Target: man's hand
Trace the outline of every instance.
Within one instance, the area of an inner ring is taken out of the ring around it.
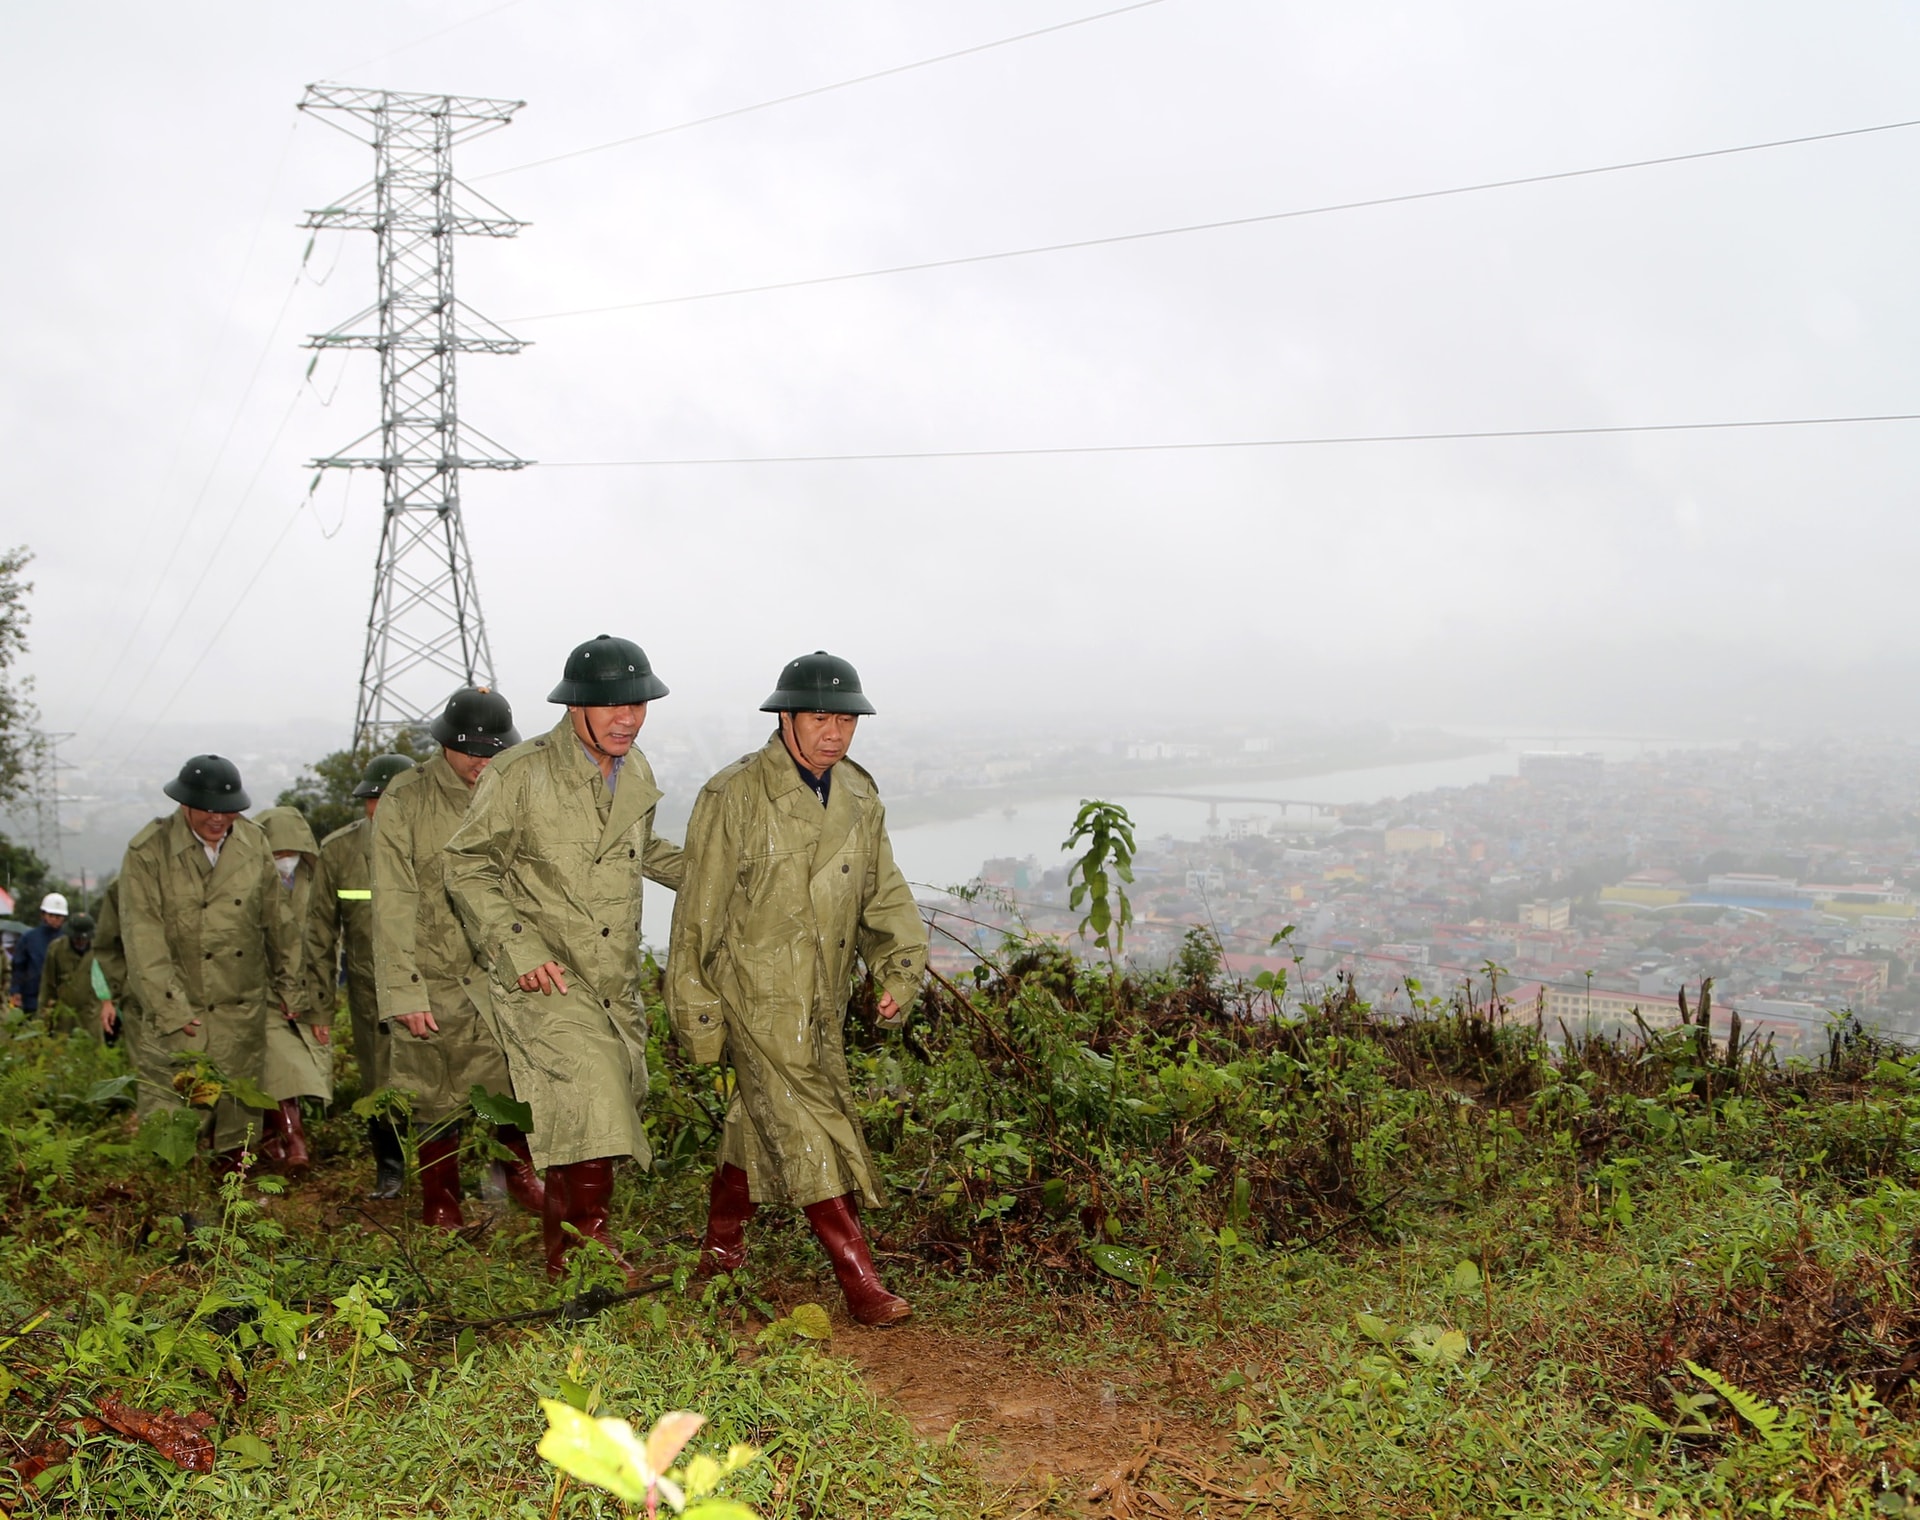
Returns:
[[[893,1023],[902,1017],[901,1010],[892,995],[888,993],[883,993],[880,998],[877,1007],[882,1022]]]
[[[99,1016],[101,1030],[104,1035],[112,1035],[117,1027],[117,1015],[114,1004],[111,1000],[103,1000],[100,1005]]]
[[[556,992],[565,995],[568,991],[564,968],[558,962],[549,961],[520,977],[517,983],[522,990],[529,993],[537,991],[546,996]]]
[[[315,1025],[310,1027],[313,1036],[317,1044],[325,1045],[330,1042],[330,1027],[325,1025]]]
[[[9,1003],[10,1008],[21,1009],[23,1006],[23,997],[20,993],[15,993],[10,996]]]
[[[416,1038],[425,1039],[430,1033],[438,1033],[438,1025],[430,1011],[424,1010],[412,1013],[400,1015],[396,1021],[402,1025]]]

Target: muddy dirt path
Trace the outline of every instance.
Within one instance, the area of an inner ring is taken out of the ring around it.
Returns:
[[[877,1396],[903,1413],[921,1440],[944,1441],[959,1426],[956,1441],[981,1473],[1006,1515],[1140,1516],[1181,1511],[1162,1489],[1193,1496],[1177,1467],[1221,1476],[1226,1442],[1221,1433],[1165,1407],[1154,1391],[1110,1369],[1090,1368],[1062,1374],[1031,1365],[1000,1341],[910,1323],[880,1332],[849,1328],[835,1335],[833,1351],[854,1361]]]

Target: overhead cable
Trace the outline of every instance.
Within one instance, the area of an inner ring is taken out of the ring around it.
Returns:
[[[511,323],[528,323],[692,303],[840,283],[1266,224],[1618,173],[1894,131],[1919,126],[1920,118],[1816,134],[1474,183],[1168,227],[759,284],[509,318]]]
[[[1026,457],[1295,448],[1435,442],[1622,435],[1827,426],[1920,421],[1920,412],[1886,414],[1456,431],[1358,435],[1298,436],[1280,438],[1031,447],[747,456],[719,456],[590,461],[543,461],[542,468],[646,468],[935,460],[940,459]]]
[[[723,121],[982,53],[1161,4],[1164,0],[1137,0],[1127,5],[828,84],[658,128],[468,178],[471,183],[594,154]]]

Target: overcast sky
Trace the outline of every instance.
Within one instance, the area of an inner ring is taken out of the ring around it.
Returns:
[[[1919,118],[1920,10],[1900,4],[1327,5],[1175,0],[816,98],[518,173],[513,166],[1107,9],[1102,3],[333,3],[323,6],[7,5],[5,401],[6,539],[36,551],[32,668],[50,727],[81,730],[75,757],[136,741],[156,723],[315,719],[350,727],[379,519],[376,477],[331,475],[304,509],[310,461],[378,422],[373,356],[325,356],[308,386],[302,342],[373,300],[373,237],[322,233],[301,276],[302,218],[368,178],[372,151],[293,109],[310,80],[526,100],[513,125],[460,151],[459,174],[531,226],[511,243],[459,245],[460,296],[535,345],[518,357],[462,360],[462,418],[546,468],[469,481],[466,513],[501,684],[530,726],[569,646],[602,629],[640,639],[688,714],[756,705],[785,657],[823,644],[854,658],[885,709],[1102,714],[1132,732],[1167,710],[1713,730],[1920,726],[1913,570],[1920,545],[1920,424],[1095,456],[599,469],[560,462],[1064,446],[1920,412],[1915,370],[1918,128],[1487,193],[819,287],[568,319],[545,314],[1719,148]]]

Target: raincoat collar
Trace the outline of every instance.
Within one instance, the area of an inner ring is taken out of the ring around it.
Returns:
[[[598,846],[602,853],[652,809],[663,794],[653,784],[643,754],[636,744],[628,753],[619,774],[619,784],[612,792],[612,803]],[[591,790],[595,782],[605,783],[598,767],[581,744],[571,724],[570,714],[563,714],[551,734],[550,750],[558,751],[556,762],[564,777],[580,788]]]
[[[833,769],[827,805],[822,809],[817,795],[802,779],[777,729],[759,756],[769,797],[791,815],[817,821],[821,830],[812,853],[813,870],[816,874],[834,858],[847,838],[872,790],[864,773],[848,759],[837,762]]]
[[[464,811],[472,792],[453,769],[443,751],[431,757],[420,767],[450,796],[458,799],[459,805]]]

